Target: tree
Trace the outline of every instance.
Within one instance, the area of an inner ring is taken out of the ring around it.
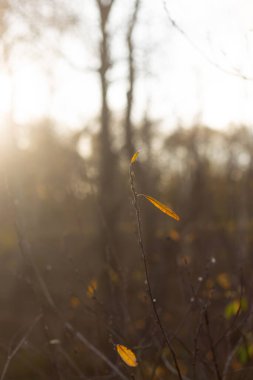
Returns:
[[[136,27],[138,14],[140,7],[140,0],[135,0],[134,10],[128,24],[128,28],[126,36],[126,41],[128,52],[128,87],[126,97],[127,102],[126,103],[125,128],[125,146],[129,160],[136,150],[134,142],[134,138],[132,118],[132,112],[134,101],[134,90],[136,79],[136,69],[134,57],[134,41],[133,37],[135,28]]]

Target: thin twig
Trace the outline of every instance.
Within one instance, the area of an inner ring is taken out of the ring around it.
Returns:
[[[161,360],[162,354],[164,347],[163,345],[159,350],[156,355],[155,362],[152,370],[151,375],[149,380],[153,380],[155,377],[156,371],[158,367],[159,363]]]
[[[240,338],[233,349],[232,350],[229,354],[226,360],[224,367],[222,376],[222,380],[226,380],[228,379],[229,369],[233,358],[242,340],[242,337],[240,337]]]
[[[214,347],[218,346],[225,337],[232,333],[234,327],[234,325],[237,329],[239,325],[235,326],[240,314],[242,310],[242,306],[243,290],[244,290],[243,285],[243,278],[241,273],[240,280],[240,291],[239,302],[239,306],[233,319],[230,325],[225,330],[218,340],[215,342]],[[243,323],[244,325],[244,320]]]
[[[141,221],[140,210],[138,202],[138,193],[136,192],[134,178],[134,173],[132,169],[132,165],[130,165],[130,171],[129,169],[130,177],[130,181],[133,198],[133,205],[135,209],[138,231],[138,241],[140,248],[143,262],[144,266],[148,294],[152,307],[155,318],[163,336],[171,354],[175,365],[176,372],[180,380],[184,380],[183,379],[175,352],[164,328],[161,320],[158,313],[156,304],[156,300],[154,297],[151,285],[149,273],[148,268],[147,258],[143,242],[142,233]]]
[[[208,313],[207,308],[206,308],[204,312],[204,319],[206,326],[209,343],[212,354],[213,360],[214,365],[216,374],[218,380],[222,380],[222,378],[218,364],[217,357],[213,341],[210,330],[210,326]]]
[[[74,328],[71,324],[65,321],[60,311],[57,307],[43,278],[36,263],[33,259],[31,251],[30,246],[24,236],[20,223],[18,223],[19,217],[17,207],[13,201],[13,197],[9,187],[8,178],[5,172],[5,181],[7,193],[9,197],[12,208],[14,221],[16,229],[17,236],[20,248],[25,264],[32,267],[33,271],[41,293],[47,302],[52,311],[57,315],[60,321],[64,324],[65,328],[75,335],[77,339],[81,342],[90,350],[94,353],[103,361],[123,380],[129,380],[120,369],[115,366],[111,360],[107,358],[104,354],[85,338],[83,334],[76,330]],[[7,367],[8,368],[11,358],[8,362]],[[5,373],[6,371],[4,367]],[[2,380],[1,376],[0,380]]]
[[[176,369],[172,366],[164,354],[163,353],[162,358],[163,362],[165,366],[172,374],[176,375],[177,373]],[[190,380],[190,378],[184,375],[182,375],[182,379],[185,380]]]
[[[42,318],[42,314],[38,314],[40,315],[37,315],[29,327],[26,332],[21,339],[14,348],[13,350],[8,353],[7,359],[3,368],[1,375],[0,380],[3,380],[7,372],[9,366],[12,360],[25,342],[35,326],[40,320]]]
[[[166,0],[163,0],[163,6],[169,20],[171,24],[185,39],[192,47],[192,48],[200,54],[209,64],[213,66],[220,71],[226,74],[243,79],[244,80],[252,81],[253,79],[253,78],[245,75],[237,70],[231,70],[227,69],[213,59],[198,45],[197,45],[185,31],[175,20],[171,15],[168,8]]]
[[[85,376],[80,369],[72,359],[69,354],[65,351],[61,345],[58,348],[58,350],[69,364],[69,365],[78,375],[80,379],[87,379],[89,378]]]
[[[65,328],[67,329],[81,342],[91,351],[94,353],[112,369],[122,380],[129,380],[119,369],[119,368],[114,365],[105,355],[92,344],[78,331],[75,330],[72,325],[68,322],[65,323]]]
[[[193,362],[192,367],[193,365],[193,380],[197,379],[196,378],[196,367],[199,350],[199,345],[198,345],[200,333],[201,331],[203,320],[203,310],[201,310],[200,315],[199,321],[194,338],[194,349]]]

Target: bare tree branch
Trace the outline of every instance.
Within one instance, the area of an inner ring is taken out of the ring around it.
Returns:
[[[42,318],[42,314],[40,314],[36,316],[30,325],[26,332],[21,339],[14,348],[14,349],[9,352],[4,366],[1,375],[0,380],[3,380],[6,374],[8,369],[11,362],[23,345],[34,328],[40,320]]]
[[[161,319],[157,310],[156,298],[154,297],[153,292],[151,285],[149,272],[146,252],[144,246],[142,235],[142,226],[141,221],[140,210],[138,200],[138,194],[135,187],[134,174],[132,168],[132,164],[130,164],[129,172],[130,176],[130,181],[133,199],[133,205],[135,210],[137,223],[138,233],[138,241],[141,252],[143,262],[144,266],[145,276],[147,284],[147,291],[152,307],[155,319],[158,325],[171,354],[174,362],[176,371],[179,379],[183,380],[178,361],[176,354],[162,323]]]
[[[137,22],[137,18],[138,12],[140,8],[140,0],[135,1],[134,9],[133,13],[129,21],[128,30],[127,34],[126,39],[128,50],[128,88],[126,96],[127,100],[125,122],[125,128],[126,148],[130,159],[133,154],[135,150],[133,140],[132,112],[133,105],[134,99],[134,88],[136,76],[136,71],[134,59],[134,46],[133,35],[135,27]]]
[[[233,76],[238,77],[244,80],[247,80],[252,81],[253,77],[250,77],[243,74],[236,70],[231,70],[227,69],[211,58],[201,47],[197,45],[185,31],[175,20],[171,15],[168,8],[166,0],[163,0],[163,5],[168,18],[173,28],[175,28],[187,41],[208,63],[224,73]]]

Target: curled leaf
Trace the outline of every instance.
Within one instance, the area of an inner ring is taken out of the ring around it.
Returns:
[[[136,151],[138,152],[135,152],[131,159],[130,164],[132,165],[136,160],[140,152],[141,151]]]
[[[171,209],[170,208],[159,201],[152,197],[144,194],[139,194],[143,196],[156,207],[161,211],[166,214],[178,221],[180,220],[180,217]]]
[[[132,367],[136,367],[138,364],[135,354],[128,348],[126,346],[117,344],[116,347],[117,352],[121,358],[128,366]]]

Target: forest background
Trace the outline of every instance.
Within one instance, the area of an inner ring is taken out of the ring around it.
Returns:
[[[219,30],[221,42],[232,36],[241,50],[214,48],[217,36],[212,40],[206,31],[199,36],[184,23],[184,19],[173,18],[181,10],[162,2],[153,9],[146,1],[96,0],[83,1],[1,0],[0,5],[1,102],[0,259],[0,379],[174,379],[251,379],[253,358],[251,257],[253,248],[253,191],[252,80],[250,70],[251,27],[247,17],[250,5],[245,1],[244,13],[232,5],[223,31]],[[175,210],[181,221],[171,219],[138,194],[148,194]],[[199,67],[204,63],[211,82],[216,78],[216,93],[210,98],[198,86],[207,82],[199,77]],[[117,352],[118,345],[132,349],[139,364],[134,367],[127,365]],[[233,10],[239,19],[231,35],[228,21]],[[196,82],[182,74],[193,67]],[[219,108],[209,109],[203,99],[219,103]],[[186,53],[177,61],[177,41]],[[137,193],[131,193],[130,175],[134,182]],[[140,154],[131,166],[130,161],[136,151]],[[192,13],[200,7],[196,1]],[[246,31],[239,28],[244,20]],[[248,42],[240,45],[241,37]],[[144,265],[147,259],[148,277]]]

